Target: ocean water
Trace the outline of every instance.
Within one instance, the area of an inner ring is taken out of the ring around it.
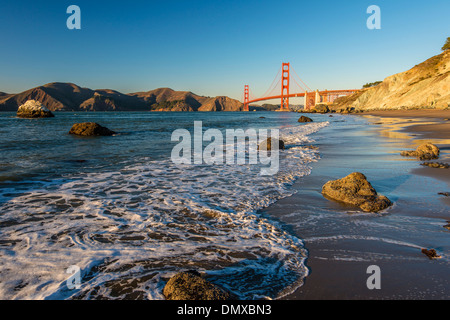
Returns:
[[[0,113],[0,299],[163,299],[162,290],[167,280],[178,271],[198,270],[242,299],[280,298],[300,287],[308,273],[306,262],[308,253],[301,238],[291,232],[289,226],[272,216],[262,213],[262,209],[292,194],[294,182],[310,174],[312,162],[320,161],[320,149],[309,148],[315,141],[315,135],[337,118],[318,115],[315,122],[304,124],[297,123],[299,115],[294,113],[253,112],[253,113],[57,113],[55,119],[17,119],[13,113]],[[176,165],[170,159],[171,152],[176,143],[171,141],[172,132],[177,129],[193,130],[194,121],[203,121],[203,129],[279,129],[287,148],[280,153],[280,171],[274,176],[261,176],[261,165],[237,164],[209,165]],[[119,133],[112,137],[78,137],[67,134],[72,125],[78,122],[97,122]],[[81,271],[81,288],[70,290],[66,282],[70,274],[65,273],[70,266],[78,266]]]

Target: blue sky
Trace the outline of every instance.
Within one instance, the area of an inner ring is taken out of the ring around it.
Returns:
[[[414,1],[395,0],[289,1],[248,0],[130,1],[2,1],[0,8],[0,91],[14,93],[51,82],[70,82],[94,89],[111,88],[125,93],[150,90],[161,87],[170,87],[176,90],[187,90],[206,96],[226,95],[241,100],[244,85],[249,84],[254,95],[261,95],[269,88],[282,62],[288,62],[311,89],[335,89],[360,88],[364,83],[381,80],[392,74],[404,71],[432,56],[438,54],[446,38],[450,36],[450,0]],[[381,30],[370,30],[366,28],[367,8],[374,3],[381,8]],[[82,30],[67,30],[67,7],[74,4],[81,8]]]

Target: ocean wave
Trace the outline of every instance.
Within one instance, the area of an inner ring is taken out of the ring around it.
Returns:
[[[0,274],[3,280],[0,285],[0,299],[163,299],[162,288],[169,277],[178,271],[193,269],[203,272],[211,279],[225,287],[241,299],[278,298],[300,286],[308,271],[305,265],[307,254],[302,241],[287,231],[283,224],[257,211],[293,193],[290,187],[295,180],[310,173],[309,163],[319,160],[318,151],[303,146],[314,141],[309,136],[329,124],[325,122],[282,128],[279,134],[289,147],[280,154],[280,172],[274,176],[261,176],[259,165],[175,165],[169,160],[135,159],[117,171],[77,174],[19,190],[12,188],[0,191],[2,235],[0,245]],[[81,289],[69,290],[65,282],[68,276],[65,272],[70,265],[78,265],[82,269]]]

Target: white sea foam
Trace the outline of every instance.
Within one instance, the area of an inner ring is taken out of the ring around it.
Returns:
[[[202,271],[244,300],[265,296],[276,298],[298,287],[308,272],[304,262],[307,255],[301,240],[286,231],[281,224],[256,212],[279,199],[291,195],[290,185],[300,177],[310,173],[309,163],[318,159],[317,151],[301,146],[312,141],[309,135],[326,126],[326,122],[284,128],[279,132],[289,148],[280,154],[280,172],[275,176],[262,176],[258,165],[227,165],[217,166],[195,165],[174,165],[169,159],[160,161],[142,159],[138,162],[123,167],[121,171],[83,174],[49,182],[26,190],[4,190],[0,192],[2,233],[0,247],[0,299],[130,298],[139,299],[163,299],[162,287],[169,276],[180,270],[193,269]],[[68,276],[65,271],[71,264],[82,268],[82,289],[70,291],[65,282]]]

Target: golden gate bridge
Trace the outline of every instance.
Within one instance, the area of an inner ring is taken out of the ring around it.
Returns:
[[[244,90],[244,111],[249,111],[249,105],[252,103],[268,100],[281,99],[281,103],[279,111],[290,111],[289,106],[289,98],[305,97],[304,109],[309,110],[317,104],[332,104],[337,97],[349,95],[359,91],[358,89],[330,90],[325,90],[321,91],[317,90],[311,90],[301,79],[290,65],[290,63],[283,63],[270,87],[262,97],[254,97],[251,92],[249,85],[245,85]],[[278,78],[278,83],[274,83]],[[291,74],[291,68],[293,72]],[[279,76],[281,71],[281,77]],[[291,93],[293,91],[296,93]]]

